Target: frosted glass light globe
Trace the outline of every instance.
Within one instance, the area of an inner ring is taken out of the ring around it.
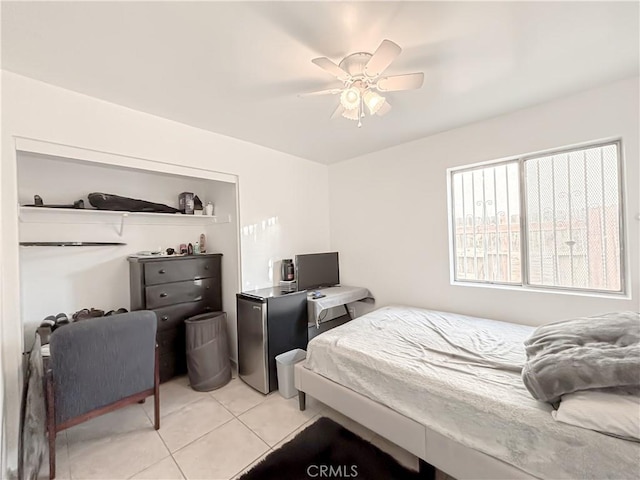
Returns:
[[[346,89],[341,93],[340,100],[343,107],[348,110],[351,110],[358,107],[360,102],[360,90],[354,87],[349,87],[351,88]]]
[[[364,102],[367,106],[369,110],[371,115],[376,114],[382,106],[385,103],[386,99],[375,92],[370,90],[368,90],[364,93],[363,98]]]
[[[359,112],[358,108],[354,108],[352,109],[345,109],[343,113],[342,114],[343,117],[352,120],[359,120]]]

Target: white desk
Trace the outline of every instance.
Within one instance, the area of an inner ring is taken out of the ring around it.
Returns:
[[[312,291],[310,291],[307,299],[308,317],[310,325],[315,323],[316,328],[320,328],[320,324],[322,320],[322,313],[331,308],[341,306],[345,307],[346,313],[348,316],[350,311],[346,308],[346,304],[358,301],[367,301],[371,302],[375,301],[369,290],[363,287],[341,286],[325,288],[318,290],[326,296],[318,299],[311,298]]]

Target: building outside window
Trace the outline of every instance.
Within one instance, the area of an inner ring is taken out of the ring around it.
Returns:
[[[454,275],[454,281],[615,293],[624,293],[624,257],[620,155],[620,142],[609,143],[520,158],[503,162],[453,170],[450,175],[451,192]]]

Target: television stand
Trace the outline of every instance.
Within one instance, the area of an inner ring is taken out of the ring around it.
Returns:
[[[312,291],[310,291],[307,298],[308,318],[309,322],[308,327],[309,334],[308,339],[310,340],[319,334],[343,324],[352,319],[346,304],[358,301],[365,301],[371,303],[375,301],[368,289],[363,287],[339,286],[334,287],[322,288],[321,291],[324,297],[318,298],[311,298]],[[343,307],[346,313],[339,317],[324,321],[323,320],[327,314],[328,310],[337,307]]]

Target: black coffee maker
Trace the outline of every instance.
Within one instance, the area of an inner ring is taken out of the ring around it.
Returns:
[[[295,276],[294,264],[292,259],[283,259],[281,267],[281,277],[282,281],[293,281]]]

